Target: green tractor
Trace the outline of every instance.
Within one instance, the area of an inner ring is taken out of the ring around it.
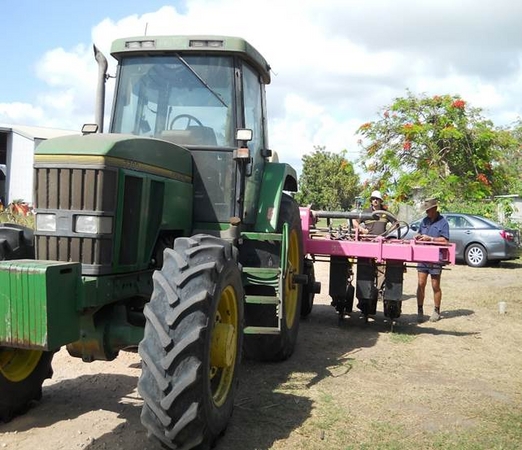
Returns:
[[[35,232],[10,224],[0,227],[0,381],[0,420],[6,421],[27,410],[31,403],[41,397],[43,381],[51,376],[53,354],[65,345],[69,354],[87,361],[115,359],[120,350],[137,347],[143,366],[137,389],[145,402],[140,417],[150,437],[168,448],[209,448],[226,427],[233,409],[241,356],[264,361],[284,360],[293,353],[298,331],[303,286],[310,282],[305,269],[299,208],[289,193],[298,189],[295,169],[277,161],[268,148],[265,87],[270,81],[270,69],[264,58],[242,38],[210,36],[148,36],[115,40],[110,51],[118,63],[110,133],[101,133],[107,60],[95,49],[100,71],[97,124],[84,126],[83,133],[41,142],[35,153]]]

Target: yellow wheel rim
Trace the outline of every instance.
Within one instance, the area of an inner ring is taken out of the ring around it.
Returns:
[[[237,337],[239,324],[238,301],[235,289],[229,285],[222,291],[217,310],[211,339],[210,360],[210,381],[213,400],[216,406],[222,406],[228,397],[234,378],[235,365],[238,353],[237,342]]]
[[[0,374],[8,380],[12,382],[19,382],[27,378],[35,369],[39,362],[43,352],[39,350],[31,350],[8,348],[0,348]]]
[[[297,232],[294,228],[290,234],[289,238],[288,255],[288,270],[284,287],[284,301],[285,306],[284,308],[286,325],[288,329],[291,329],[296,319],[296,314],[298,298],[298,286],[293,281],[293,276],[300,273],[300,256],[299,241]]]

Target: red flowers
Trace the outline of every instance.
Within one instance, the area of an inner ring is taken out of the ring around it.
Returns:
[[[453,102],[451,106],[457,109],[459,109],[463,110],[465,108],[466,102],[463,100],[459,99],[454,101]]]
[[[403,149],[407,151],[409,151],[411,148],[411,141],[405,141],[403,145]]]
[[[11,214],[16,215],[21,215],[26,216],[30,213],[31,209],[30,207],[27,203],[20,201],[16,201],[16,200],[11,203],[8,206],[11,213]]]
[[[485,174],[481,173],[480,172],[477,176],[477,180],[481,182],[482,184],[486,186],[490,186],[491,184],[489,180],[488,179]]]

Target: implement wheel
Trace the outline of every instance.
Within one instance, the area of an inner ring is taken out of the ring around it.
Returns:
[[[300,314],[302,318],[307,317],[312,311],[315,294],[314,288],[316,283],[314,263],[311,259],[305,258],[304,261],[304,274],[308,276],[308,283],[302,286],[301,303],[301,312]]]
[[[154,289],[151,300],[145,307],[146,324],[143,339],[139,346],[139,353],[143,361],[138,390],[144,401],[141,417],[142,424],[147,428],[149,436],[167,448],[204,449],[210,448],[226,427],[232,412],[238,381],[238,368],[241,357],[243,318],[243,290],[240,272],[237,261],[237,250],[230,244],[213,236],[197,235],[190,238],[177,238],[173,249],[165,249],[163,268],[153,274]]]
[[[263,361],[279,361],[284,360],[291,356],[294,350],[297,338],[300,320],[302,298],[301,293],[301,285],[293,282],[293,276],[303,274],[303,252],[301,222],[299,208],[294,199],[283,193],[277,232],[282,232],[284,223],[288,223],[289,227],[288,258],[288,265],[286,273],[282,275],[283,279],[281,296],[283,315],[280,335],[246,335],[244,351],[247,358]],[[277,322],[273,307],[262,305],[252,305],[248,304],[246,309],[247,323],[257,322],[262,326],[275,326]],[[277,243],[268,244],[258,252],[260,258],[271,259],[275,268],[280,264],[281,244]],[[260,286],[256,293],[260,295],[273,295],[273,288]]]

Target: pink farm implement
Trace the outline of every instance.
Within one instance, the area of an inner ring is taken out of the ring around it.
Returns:
[[[332,303],[341,318],[352,312],[354,296],[358,299],[357,307],[366,318],[376,314],[378,299],[383,301],[384,315],[392,321],[400,316],[402,303],[403,277],[407,263],[416,263],[421,262],[445,265],[455,263],[455,244],[446,244],[422,243],[411,240],[400,239],[400,235],[393,238],[387,236],[392,232],[399,233],[399,223],[395,217],[387,212],[379,211],[388,215],[393,227],[381,236],[360,235],[352,224],[353,220],[368,220],[373,218],[373,214],[357,212],[341,212],[313,211],[309,208],[300,208],[302,226],[304,255],[308,255],[305,270],[309,278],[303,294],[302,315],[306,316],[311,311],[314,293],[320,291],[320,286],[315,281],[313,262],[319,260],[328,261],[330,265],[329,294],[332,299]],[[346,224],[334,228],[330,223],[331,219],[346,219]],[[327,219],[327,228],[316,228],[317,219]],[[353,265],[356,273],[355,288],[352,283],[354,275]]]

